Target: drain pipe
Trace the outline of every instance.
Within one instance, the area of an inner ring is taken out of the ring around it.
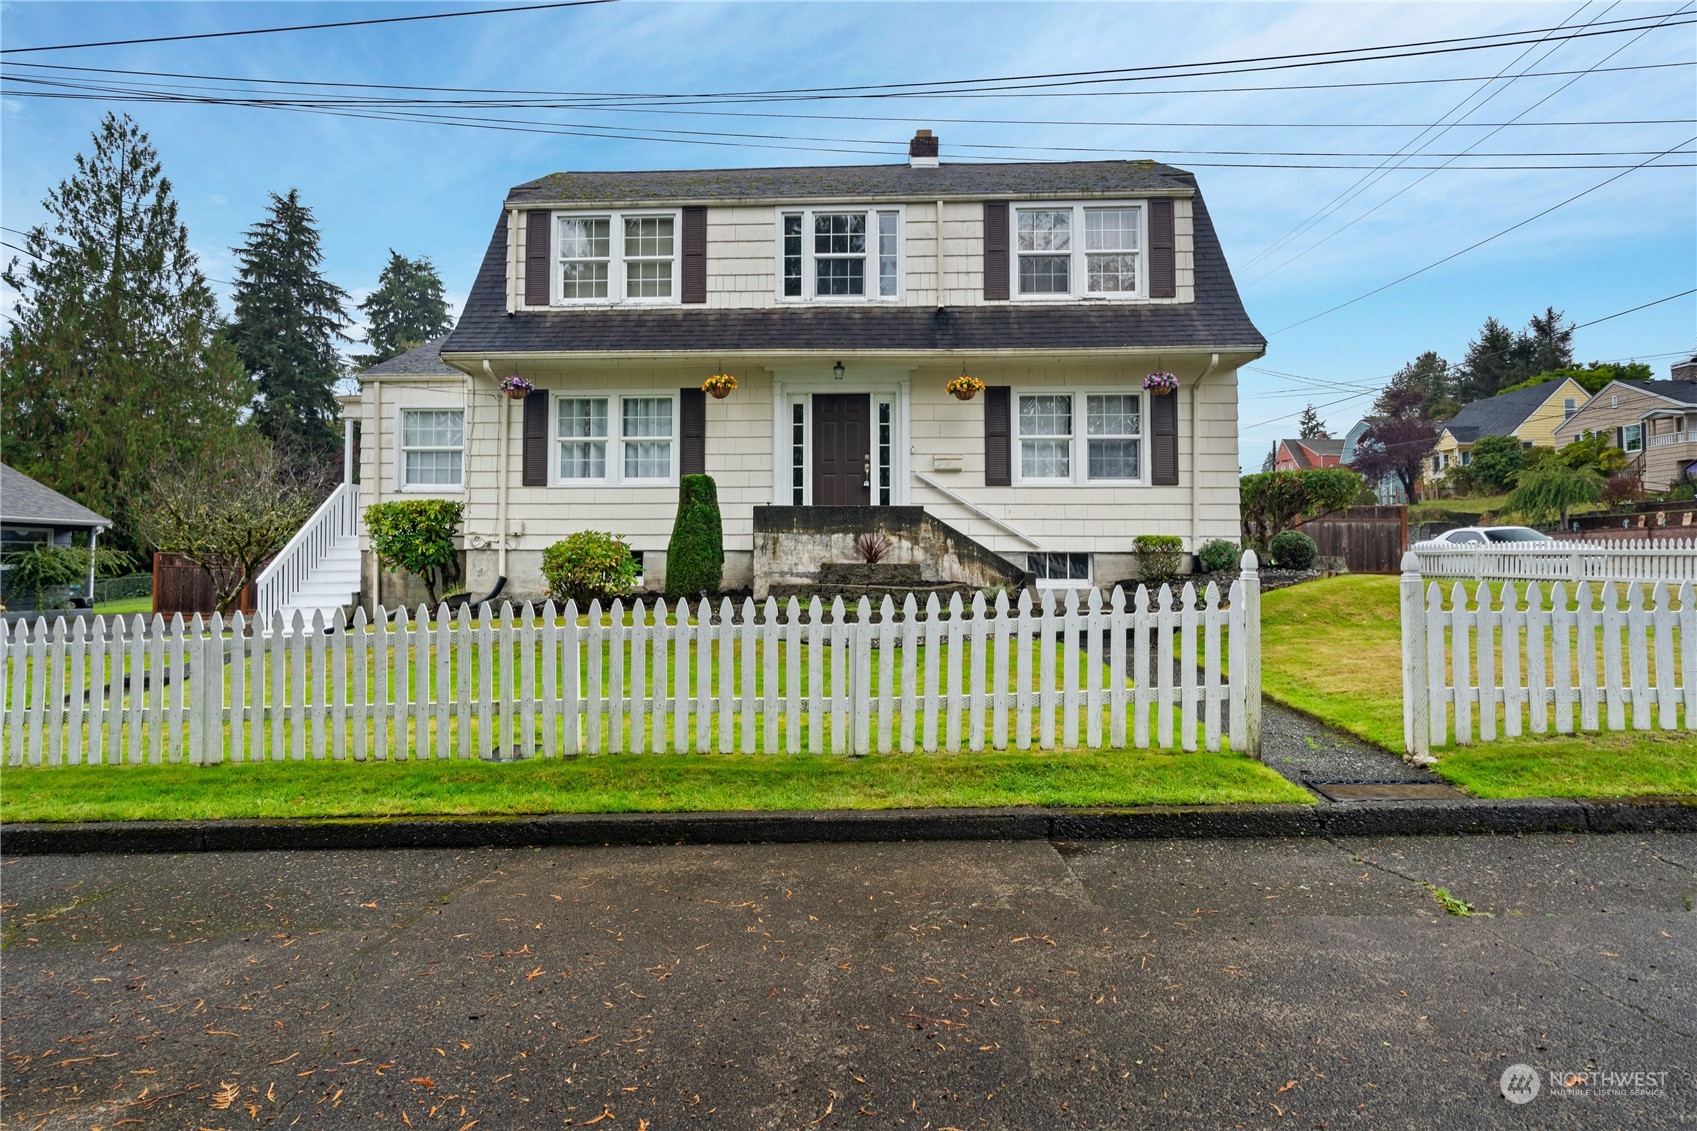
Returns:
[[[1191,522],[1190,527],[1193,554],[1199,552],[1198,530],[1200,523],[1200,504],[1197,489],[1198,476],[1197,423],[1200,388],[1203,382],[1219,366],[1220,356],[1216,351],[1210,355],[1209,363],[1191,387],[1189,422],[1189,443],[1192,468],[1190,496]]]
[[[507,398],[497,398],[498,454],[497,510],[498,532],[497,559],[498,575],[491,591],[476,604],[480,605],[493,601],[503,590],[507,580],[507,528],[509,484],[509,423],[507,406],[504,402]],[[489,359],[484,359],[481,365],[493,384],[498,384]]]

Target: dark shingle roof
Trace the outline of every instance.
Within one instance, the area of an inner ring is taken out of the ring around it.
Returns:
[[[1640,380],[1627,380],[1620,383],[1688,405],[1697,405],[1697,381],[1659,380],[1644,381]]]
[[[23,525],[42,525],[68,527],[111,527],[111,521],[5,464],[0,464],[0,522]]]
[[[1485,435],[1510,435],[1568,378],[1559,378],[1522,389],[1467,404],[1454,418],[1442,424],[1458,442],[1470,443]]]
[[[506,308],[506,216],[498,221],[461,318],[443,350],[450,353],[830,351],[895,350],[910,352],[993,349],[1067,350],[1133,348],[1263,348],[1266,342],[1245,311],[1200,193],[1193,200],[1195,302],[1180,304],[998,304],[949,307],[817,305],[741,309],[688,306],[656,308],[597,308],[508,314]],[[1173,169],[1162,179],[1194,191],[1194,179]],[[998,166],[973,166],[974,174]]]
[[[703,170],[556,173],[511,188],[507,204],[652,202],[667,203],[816,200],[863,201],[894,199],[925,200],[962,197],[981,199],[1157,192],[1186,194],[1196,187],[1183,171],[1152,161],[954,164],[918,169],[904,164]]]
[[[464,376],[462,372],[441,360],[440,353],[448,338],[447,334],[363,370],[358,376]]]

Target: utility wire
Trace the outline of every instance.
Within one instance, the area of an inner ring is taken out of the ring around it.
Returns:
[[[580,7],[617,2],[617,0],[561,0],[556,2],[518,6],[344,21],[326,23],[127,39],[38,46],[0,50],[0,54],[18,54],[50,51],[215,39],[234,37],[402,23],[485,15]]]

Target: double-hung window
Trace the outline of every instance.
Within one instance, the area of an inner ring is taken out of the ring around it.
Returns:
[[[1021,298],[1140,298],[1145,294],[1143,254],[1144,207],[1138,203],[1106,205],[1048,204],[1013,208],[1014,250],[1012,267],[1014,295]]]
[[[1130,391],[1092,392],[1044,391],[1019,394],[1017,413],[1019,480],[1026,484],[1134,483],[1143,481],[1143,418],[1141,393]]]
[[[1622,426],[1620,430],[1621,441],[1620,446],[1623,451],[1629,453],[1635,453],[1642,450],[1642,424],[1631,424]]]
[[[790,299],[856,300],[896,299],[901,291],[900,209],[883,210],[823,208],[812,210],[788,211],[779,213],[780,296]]]
[[[673,396],[572,395],[557,399],[556,418],[557,476],[561,484],[666,484],[672,480],[676,409]]]
[[[563,303],[676,302],[678,216],[674,213],[613,213],[590,215],[560,215],[557,220],[558,300]]]
[[[402,486],[407,489],[428,490],[460,487],[463,481],[464,417],[463,410],[457,409],[402,409],[401,417]]]

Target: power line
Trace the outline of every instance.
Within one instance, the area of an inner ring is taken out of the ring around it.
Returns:
[[[325,23],[215,32],[38,46],[0,50],[0,54],[18,54],[50,51],[215,39],[244,36],[391,24],[485,15],[579,7],[617,2],[617,0],[560,0],[556,2],[507,7],[344,21]]]
[[[36,236],[45,242],[70,250],[77,250],[74,246],[48,235],[43,231],[37,233],[0,224],[1,230],[26,238]],[[35,259],[47,262],[44,258],[27,249],[4,241],[0,241],[6,247]],[[213,278],[202,273],[201,277],[208,282],[234,287],[238,284],[226,280]],[[199,270],[198,255],[195,270]]]
[[[1574,330],[1584,328],[1632,313],[1697,293],[1697,288],[1692,288],[1615,313],[1572,326]]]

